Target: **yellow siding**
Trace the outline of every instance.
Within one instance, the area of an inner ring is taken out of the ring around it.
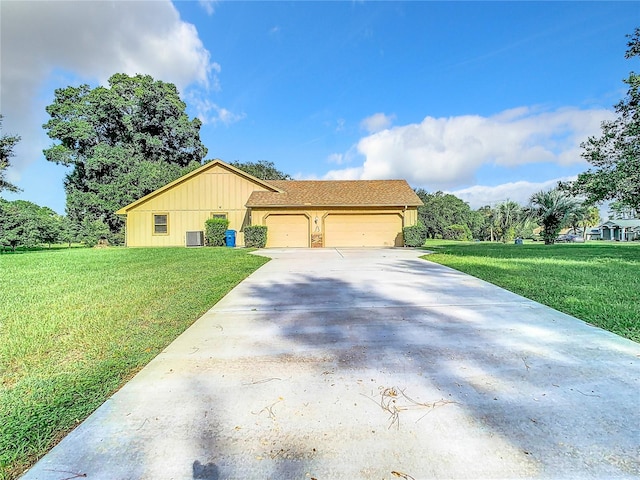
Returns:
[[[248,223],[245,205],[251,193],[256,190],[266,190],[263,186],[239,175],[221,165],[216,165],[211,168],[187,179],[135,206],[127,211],[126,234],[128,246],[184,246],[186,231],[204,230],[204,222],[214,213],[226,213],[230,222],[229,228],[237,231],[236,245],[244,245],[243,227]],[[168,235],[153,235],[153,213],[168,213]]]
[[[416,225],[418,222],[418,214],[417,207],[411,207],[404,212],[404,225],[405,227],[412,226]]]

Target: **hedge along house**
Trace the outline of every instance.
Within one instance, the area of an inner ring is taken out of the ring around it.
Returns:
[[[229,228],[238,231],[236,243],[240,246],[244,245],[244,227],[250,225],[267,225],[267,247],[402,246],[402,227],[417,224],[417,207],[423,204],[405,180],[344,181],[269,181],[261,180],[219,160],[214,160],[115,212],[126,219],[126,246],[174,246],[197,245],[206,220],[215,216],[229,219]]]

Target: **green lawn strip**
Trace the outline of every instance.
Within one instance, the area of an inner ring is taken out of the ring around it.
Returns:
[[[515,245],[511,244],[446,242],[433,240],[427,243],[426,248],[436,253],[421,258],[450,267],[482,279],[533,300],[640,343],[640,243],[620,243],[590,242],[583,244],[563,244],[551,245],[535,244]]]
[[[266,262],[266,258],[248,254],[248,251],[224,248],[188,249],[183,248],[139,249],[110,248],[106,249],[77,249],[40,251],[0,256],[0,276],[3,286],[3,299],[0,305],[0,480],[15,478],[45,452],[67,432],[85,418],[190,325],[244,278]]]

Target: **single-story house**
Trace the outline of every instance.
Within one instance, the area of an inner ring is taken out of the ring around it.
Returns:
[[[251,225],[267,225],[267,247],[304,247],[403,246],[402,228],[417,224],[417,208],[422,202],[405,180],[321,181],[265,181],[252,176],[220,160],[214,160],[115,212],[126,219],[126,246],[175,246],[196,245],[207,218],[220,217],[229,219],[229,229],[237,230],[236,245],[244,245],[244,227]]]
[[[587,240],[601,240],[601,233],[602,233],[599,228],[592,228],[588,231],[587,236]]]
[[[606,240],[627,241],[640,240],[640,219],[622,219],[618,220],[610,220],[598,226],[598,229],[600,233],[599,239]]]

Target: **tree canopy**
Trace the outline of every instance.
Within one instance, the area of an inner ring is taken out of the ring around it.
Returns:
[[[255,162],[241,162],[237,161],[229,163],[233,166],[257,178],[264,180],[292,180],[291,176],[277,169],[273,162],[262,160]]]
[[[53,103],[46,108],[51,118],[43,127],[56,143],[43,151],[47,160],[74,168],[66,177],[67,213],[71,222],[78,225],[89,222],[103,222],[112,233],[118,233],[123,223],[114,213],[119,208],[147,194],[199,166],[207,151],[199,137],[201,122],[197,119],[189,119],[186,113],[186,104],[181,100],[175,85],[155,80],[149,75],[129,76],[125,74],[115,74],[109,79],[107,87],[100,86],[92,89],[87,85],[57,89]]]
[[[418,207],[418,215],[419,221],[425,228],[426,234],[428,238],[449,238],[452,234],[452,230],[448,228],[454,225],[469,225],[471,218],[471,210],[468,204],[454,195],[450,194],[446,194],[440,191],[431,193],[419,188],[414,191],[423,202],[423,206]]]
[[[30,202],[22,200],[8,201],[0,198],[0,246],[11,247],[14,251],[17,246],[32,247],[44,243],[53,243],[60,240],[65,226],[65,218],[59,215],[48,207],[42,207]]]
[[[13,192],[18,192],[20,189],[6,180],[5,176],[6,170],[10,165],[10,158],[14,156],[13,148],[21,139],[21,137],[16,135],[0,134],[0,191],[5,190]],[[2,123],[3,117],[0,113],[0,133],[2,130]]]
[[[601,124],[601,135],[592,137],[582,144],[583,152],[582,156],[594,167],[579,175],[576,181],[562,187],[576,194],[585,195],[590,204],[606,200],[617,200],[636,210],[640,210],[640,113],[638,109],[640,104],[640,75],[632,71],[624,81],[628,86],[627,96],[614,106],[617,118],[611,121],[606,121]],[[640,58],[640,28],[636,28],[633,34],[629,36],[628,48],[625,55],[627,59]]]

